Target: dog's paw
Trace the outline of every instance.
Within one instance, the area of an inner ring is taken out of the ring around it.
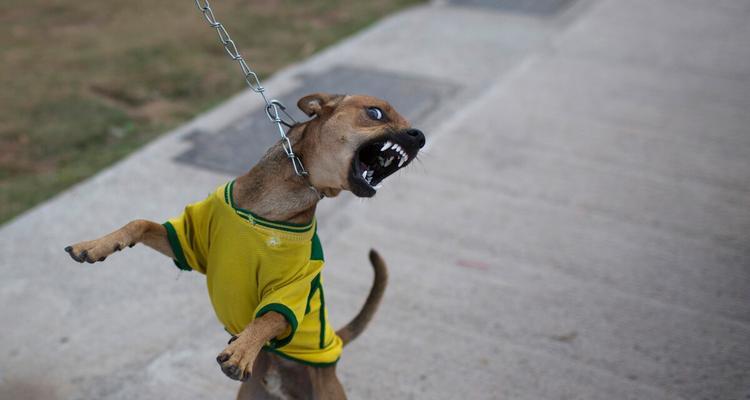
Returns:
[[[231,379],[241,381],[245,381],[249,379],[254,361],[258,351],[249,350],[247,346],[244,346],[242,340],[237,340],[232,342],[218,355],[216,359],[221,368],[222,372]]]
[[[70,256],[74,260],[81,263],[86,262],[91,263],[104,261],[107,256],[128,246],[132,247],[136,243],[125,243],[120,241],[103,238],[95,240],[83,242],[70,246],[68,246],[64,249]]]

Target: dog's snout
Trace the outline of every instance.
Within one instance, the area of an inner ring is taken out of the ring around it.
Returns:
[[[424,147],[424,146],[426,142],[424,134],[420,130],[416,129],[409,129],[406,133],[417,141],[420,148]]]

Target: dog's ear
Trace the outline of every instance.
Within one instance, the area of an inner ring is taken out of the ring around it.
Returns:
[[[297,105],[304,113],[310,117],[315,115],[320,116],[331,112],[345,96],[337,94],[319,93],[315,93],[303,97],[298,101]]]

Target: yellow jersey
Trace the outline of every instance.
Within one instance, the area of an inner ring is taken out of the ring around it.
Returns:
[[[181,216],[164,223],[177,267],[183,270],[194,270],[206,275],[209,296],[218,319],[229,333],[237,335],[253,320],[267,312],[274,311],[283,315],[289,324],[287,331],[267,343],[265,349],[290,359],[314,366],[327,366],[336,363],[342,351],[343,343],[328,323],[321,274],[324,263],[323,251],[316,233],[316,221],[303,225],[266,220],[236,206],[232,197],[233,180],[220,187],[205,200],[187,206]]]

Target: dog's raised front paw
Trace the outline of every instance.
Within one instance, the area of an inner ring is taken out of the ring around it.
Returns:
[[[106,238],[83,242],[70,246],[68,246],[64,249],[70,256],[74,260],[81,263],[86,262],[91,263],[104,261],[108,255],[120,250],[131,243],[126,244]]]
[[[225,375],[232,379],[240,381],[245,381],[249,379],[254,361],[257,354],[257,350],[253,350],[244,344],[242,340],[235,340],[218,355],[216,359]]]

